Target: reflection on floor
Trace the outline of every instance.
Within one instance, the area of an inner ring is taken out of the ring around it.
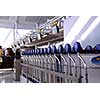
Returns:
[[[21,80],[19,81],[15,81],[15,71],[13,71],[10,69],[4,69],[6,70],[2,69],[4,70],[0,70],[0,83],[27,83],[26,77],[25,79],[23,76],[21,76]]]

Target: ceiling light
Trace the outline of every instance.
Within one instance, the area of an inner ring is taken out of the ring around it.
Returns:
[[[84,26],[88,21],[90,18],[91,17],[87,17],[81,16],[83,17],[79,17],[78,21],[74,24],[71,30],[65,38],[65,43],[67,43],[71,44],[74,39],[75,39],[76,35],[78,35],[78,34]],[[67,26],[66,25],[66,27],[67,27]]]
[[[88,29],[89,30],[85,31],[85,33],[81,36],[80,41],[82,41],[86,39],[86,38],[91,32],[98,24],[100,21],[100,17],[97,17]]]

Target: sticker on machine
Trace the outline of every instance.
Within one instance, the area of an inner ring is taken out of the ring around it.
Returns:
[[[100,56],[96,56],[98,57],[94,57],[91,59],[92,63],[97,64],[95,65],[100,65]]]

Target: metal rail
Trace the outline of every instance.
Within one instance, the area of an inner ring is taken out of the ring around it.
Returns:
[[[76,83],[78,83],[78,78],[77,78],[73,76],[68,75],[61,73],[53,71],[47,69],[36,67],[34,67],[30,65],[21,63],[22,66],[30,67],[37,70],[42,71],[49,74],[53,74],[53,75],[61,77],[66,79],[71,80]]]
[[[39,29],[43,28],[47,25],[53,22],[53,21],[57,21],[59,19],[63,17],[64,16],[57,16],[53,18],[39,27]]]

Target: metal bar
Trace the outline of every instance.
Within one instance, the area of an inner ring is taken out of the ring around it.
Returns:
[[[84,66],[85,69],[87,66],[86,62],[85,61],[80,55],[78,52],[78,57],[82,62]]]
[[[80,68],[80,83],[82,80],[81,81],[82,77],[82,74],[81,69],[82,71],[81,64],[82,61],[83,65],[84,69],[85,67],[85,75],[86,83],[88,83],[88,74],[87,69],[87,65],[85,61],[80,55],[78,52],[77,55],[79,59],[80,61],[81,59],[81,63],[79,60]]]
[[[34,78],[29,75],[28,76],[29,77],[38,82],[40,82],[38,80]],[[22,72],[24,73],[21,73],[27,76],[26,74],[27,73]]]
[[[13,35],[14,41],[13,39],[14,42],[14,46],[15,44],[15,33],[16,35],[15,30],[15,23],[14,25],[13,31]]]
[[[72,61],[73,65],[73,66],[75,69],[75,75],[77,78],[77,68],[74,66],[76,66],[75,61],[70,55],[68,52],[68,56],[71,61]],[[70,67],[72,67],[71,65]]]
[[[66,64],[68,67],[68,63],[62,54],[61,53],[61,58],[62,58],[65,64],[64,63],[64,68]],[[64,70],[65,72],[63,73],[67,74],[67,72],[68,71]],[[64,69],[66,69],[65,67]]]
[[[57,72],[45,69],[37,67],[33,67],[33,66],[21,63],[22,66],[31,67],[38,70],[51,74],[53,74],[57,76],[62,77],[66,79],[72,80],[74,82],[78,83],[78,78],[77,78],[73,76],[67,75]]]
[[[64,16],[57,16],[55,17],[49,21],[45,23],[39,27],[40,29],[45,27],[47,24],[52,23],[52,22],[57,20],[63,17]]]

